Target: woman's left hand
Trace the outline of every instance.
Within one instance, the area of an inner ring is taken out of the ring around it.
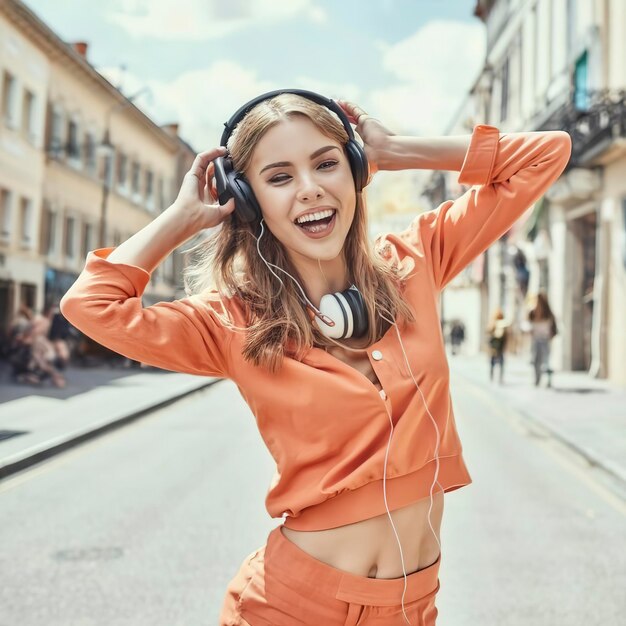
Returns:
[[[364,110],[357,105],[353,103],[338,99],[337,102],[346,114],[350,122],[356,125],[356,131],[362,139],[364,144],[363,148],[367,157],[370,170],[370,178],[380,169],[381,154],[388,148],[389,140],[394,134],[389,130],[377,119],[366,114]]]

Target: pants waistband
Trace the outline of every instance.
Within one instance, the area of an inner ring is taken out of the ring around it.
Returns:
[[[405,584],[404,576],[396,579],[380,579],[364,577],[337,569],[314,558],[285,537],[279,526],[270,532],[265,551],[266,571],[280,564],[281,575],[304,583],[316,580],[316,585],[324,588],[325,593],[331,594],[338,600],[372,606],[395,606],[400,604]],[[417,600],[439,589],[438,573],[441,560],[439,556],[436,562],[422,570],[406,575],[407,586],[404,603]]]

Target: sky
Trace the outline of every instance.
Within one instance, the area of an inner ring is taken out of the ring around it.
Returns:
[[[308,89],[332,98],[351,99],[395,133],[428,136],[443,134],[478,74],[485,56],[485,28],[472,13],[477,0],[104,0],[88,2],[81,0],[26,0],[26,5],[66,42],[84,41],[89,44],[87,59],[105,77],[128,96],[147,86],[150,91],[138,97],[135,103],[159,125],[178,121],[180,134],[197,152],[217,146],[224,123],[243,103],[264,92],[281,88]]]

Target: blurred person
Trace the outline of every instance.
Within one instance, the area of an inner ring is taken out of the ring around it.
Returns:
[[[50,320],[50,328],[48,337],[55,351],[55,357],[54,364],[57,369],[61,371],[66,369],[70,359],[70,352],[68,344],[68,339],[70,335],[70,324],[61,313],[57,304],[48,307],[44,314]]]
[[[31,348],[31,357],[40,381],[50,378],[53,384],[57,387],[62,388],[66,386],[66,381],[64,377],[55,365],[56,354],[53,346],[51,342],[48,338],[51,323],[49,318],[43,314],[36,314],[33,319],[32,324],[27,334],[26,339]]]
[[[552,387],[552,375],[553,371],[550,367],[550,350],[551,342],[558,332],[556,320],[549,304],[547,295],[544,291],[540,291],[536,297],[534,307],[528,312],[528,320],[531,326],[531,361],[534,367],[535,381],[535,386],[539,386],[544,372],[547,374],[547,386]]]
[[[463,323],[459,319],[455,319],[452,324],[450,330],[450,335],[451,351],[453,355],[457,354],[464,341],[465,337],[465,327]]]
[[[40,379],[36,372],[32,359],[32,353],[31,342],[29,336],[31,330],[34,317],[33,310],[26,303],[21,303],[15,316],[10,325],[9,336],[8,360],[12,368],[11,375],[16,382],[24,382],[36,384],[40,382]]]
[[[504,355],[509,334],[508,323],[501,308],[496,308],[493,312],[486,329],[488,340],[490,363],[490,381],[494,380],[494,370],[497,365],[499,368],[499,383],[503,385],[504,379]]]
[[[472,482],[463,460],[449,392],[449,373],[438,310],[439,292],[475,258],[502,235],[565,169],[571,150],[570,136],[560,131],[503,133],[493,126],[477,125],[471,135],[434,138],[397,136],[355,104],[304,91],[281,90],[262,95],[242,106],[226,123],[220,146],[200,153],[185,176],[176,201],[147,226],[114,249],[92,250],[80,275],[61,301],[61,312],[81,331],[129,358],[168,370],[232,379],[255,415],[255,422],[278,467],[265,501],[269,515],[282,521],[268,536],[267,543],[247,556],[228,585],[219,624],[335,625],[435,625],[444,494]],[[453,169],[470,189],[459,198],[419,215],[400,233],[383,233],[370,244],[364,189],[377,170]],[[202,253],[185,272],[188,297],[143,307],[140,299],[153,271],[172,250],[208,228],[207,238],[192,249]],[[387,455],[394,466],[387,476]]]

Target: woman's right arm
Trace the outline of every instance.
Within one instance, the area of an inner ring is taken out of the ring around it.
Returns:
[[[234,208],[234,202],[222,206],[205,204],[208,164],[222,152],[217,149],[197,156],[193,166],[185,176],[181,190],[175,203],[140,231],[116,248],[104,248],[89,252],[84,269],[60,302],[61,311],[71,324],[99,343],[129,358],[164,369],[202,375],[226,377],[228,368],[226,357],[231,334],[226,332],[217,314],[226,315],[222,299],[193,296],[171,302],[162,302],[143,308],[141,299],[152,272],[169,253],[201,229],[218,225]]]

